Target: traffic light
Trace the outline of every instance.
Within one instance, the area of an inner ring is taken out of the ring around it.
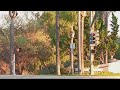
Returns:
[[[96,38],[96,33],[95,32],[91,32],[90,35],[90,44],[95,44]]]
[[[93,36],[92,40],[94,45],[96,40],[95,38],[97,38],[95,36],[97,35],[94,33],[92,33],[92,38]]]

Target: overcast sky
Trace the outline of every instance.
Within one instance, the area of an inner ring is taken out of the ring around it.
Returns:
[[[3,19],[2,19],[4,14],[8,15],[8,11],[0,11],[0,27],[2,25]],[[118,19],[118,23],[120,26],[120,11],[116,11],[115,14]],[[111,32],[111,26],[110,28],[111,21],[110,23],[111,18],[111,14],[110,13],[108,24],[108,28]],[[24,11],[19,11],[18,13],[21,17],[23,15],[22,12]],[[119,31],[118,35],[120,36],[120,30]],[[120,29],[120,27],[118,28]]]

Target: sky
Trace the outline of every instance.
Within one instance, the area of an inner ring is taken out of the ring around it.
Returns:
[[[3,17],[5,14],[8,15],[8,11],[0,11],[0,28],[1,26],[3,23],[2,24],[3,20]],[[110,13],[108,21],[108,30],[111,31],[111,25],[110,27],[111,21],[110,23],[112,15]],[[120,11],[116,11],[115,14],[118,19],[118,25],[120,25]],[[20,11],[19,10],[18,15],[22,17],[23,13],[22,12],[24,11]],[[118,35],[120,38],[120,28],[119,26],[119,31]],[[42,11],[41,10],[41,12],[42,12]]]

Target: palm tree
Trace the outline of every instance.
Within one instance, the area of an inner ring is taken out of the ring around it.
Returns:
[[[60,56],[59,45],[60,39],[59,26],[59,11],[56,11],[56,62],[57,66],[56,64],[57,68],[57,75],[58,75],[62,74],[60,72]]]

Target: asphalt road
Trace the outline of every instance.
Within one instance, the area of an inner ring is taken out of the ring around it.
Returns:
[[[48,75],[0,75],[0,79],[120,79],[120,76],[62,76]]]

